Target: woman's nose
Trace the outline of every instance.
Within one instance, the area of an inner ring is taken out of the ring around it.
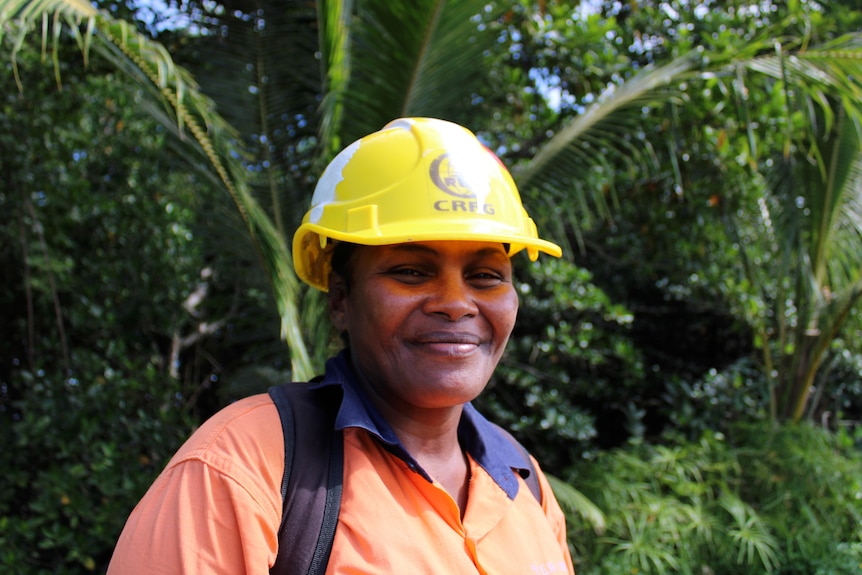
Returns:
[[[470,287],[461,274],[445,273],[436,278],[429,286],[431,290],[426,301],[425,310],[428,313],[444,316],[451,321],[456,321],[466,316],[474,316],[478,310]]]

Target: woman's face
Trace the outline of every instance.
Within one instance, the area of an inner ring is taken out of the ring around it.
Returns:
[[[499,361],[514,325],[518,307],[518,298],[512,282],[512,265],[501,243],[457,241],[435,241],[376,246],[358,246],[349,258],[350,290],[346,290],[342,279],[334,275],[330,287],[330,312],[335,328],[348,333],[353,364],[374,394],[389,406],[407,415],[422,410],[456,406],[472,400],[484,389]]]

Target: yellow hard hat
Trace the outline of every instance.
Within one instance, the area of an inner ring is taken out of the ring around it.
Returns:
[[[325,169],[316,186],[310,206],[293,238],[293,259],[298,277],[315,288],[327,291],[333,240],[366,245],[383,245],[418,241],[451,240],[493,241],[509,245],[509,256],[526,248],[531,260],[536,260],[539,251],[558,257],[563,253],[558,245],[538,238],[536,226],[523,207],[517,187],[501,161],[468,130],[454,123],[431,118],[405,118],[392,121],[381,130],[356,141],[339,153]]]

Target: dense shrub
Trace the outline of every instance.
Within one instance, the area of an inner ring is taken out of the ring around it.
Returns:
[[[636,441],[629,446],[601,454],[593,462],[572,467],[568,479],[605,513],[601,532],[575,512],[570,515],[570,539],[578,559],[580,575],[632,573],[708,573],[723,575],[773,573],[787,575],[806,573],[853,574],[862,569],[862,455],[840,436],[806,424],[780,427],[765,423],[733,426],[727,435],[706,431],[696,442],[670,438],[661,446]]]
[[[674,433],[681,434],[693,440],[708,430],[726,431],[738,421],[767,421],[770,417],[770,394],[769,383],[763,375],[760,367],[752,357],[743,357],[721,369],[710,369],[694,382],[680,378],[666,382],[662,399],[665,405],[663,412]],[[862,355],[850,351],[842,339],[833,341],[831,352],[813,390],[807,413],[807,419],[827,429],[851,435],[862,425]]]
[[[674,432],[695,440],[707,431],[726,431],[728,426],[738,421],[763,421],[769,418],[769,388],[756,364],[751,357],[743,357],[722,370],[710,369],[700,378],[692,382],[680,378],[666,383],[663,398],[666,416]]]
[[[848,347],[849,342],[856,345],[855,336],[852,332],[849,337],[837,340],[832,344],[832,352],[816,384],[808,411],[813,420],[834,429],[854,429],[862,426],[862,354],[852,352]]]
[[[17,371],[7,385],[15,386],[19,398],[5,406],[2,416],[4,430],[0,452],[0,467],[4,468],[3,487],[0,491],[0,572],[22,574],[103,572],[117,537],[131,509],[192,427],[178,401],[178,383],[167,378],[154,364],[131,359],[111,365],[98,355],[76,350],[72,357],[78,377],[65,378],[61,371],[33,373],[25,370]]]
[[[0,279],[0,323],[4,330],[0,343],[0,570],[6,574],[81,573],[103,570],[126,516],[192,426],[188,408],[190,391],[183,380],[169,376],[172,339],[192,319],[184,304],[198,284],[204,253],[194,233],[199,217],[193,201],[201,183],[166,152],[166,136],[153,121],[142,121],[133,104],[135,93],[109,76],[94,74],[82,79],[79,68],[64,68],[64,88],[58,88],[38,52],[25,44],[17,56],[27,92],[18,92],[9,62],[0,67]]]
[[[495,420],[511,429],[539,458],[548,469],[560,469],[594,451],[601,441],[623,441],[631,434],[638,434],[638,413],[631,399],[637,397],[642,373],[641,357],[626,335],[633,318],[624,307],[615,304],[599,289],[592,284],[589,272],[565,260],[546,258],[540,262],[528,263],[518,256],[518,283],[522,310],[505,354],[492,383],[477,403]],[[600,434],[599,425],[605,426]]]

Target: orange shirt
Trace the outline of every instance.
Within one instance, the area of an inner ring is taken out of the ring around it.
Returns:
[[[489,440],[490,424],[467,404],[459,434],[470,458],[471,478],[463,522],[454,499],[405,453],[389,427],[376,416],[348,382],[336,425],[344,429],[344,484],[340,514],[327,573],[385,574],[535,574],[574,573],[566,539],[564,517],[543,474],[538,469],[544,504],[538,503],[522,479],[508,465],[505,445]],[[176,454],[133,511],[119,539],[108,570],[109,575],[139,574],[267,574],[278,553],[277,532],[282,513],[281,488],[285,448],[278,413],[268,394],[260,394],[234,403],[203,424]],[[345,383],[331,378],[329,363],[323,385]]]

